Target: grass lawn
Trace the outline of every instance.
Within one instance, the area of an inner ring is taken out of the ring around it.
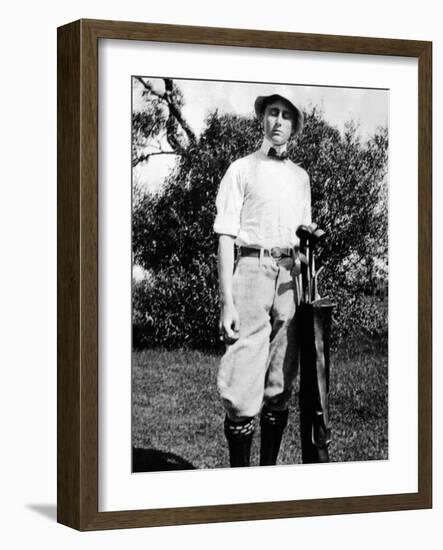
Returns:
[[[148,471],[228,467],[228,453],[223,431],[224,413],[216,390],[216,375],[220,357],[192,350],[179,350],[169,351],[154,349],[133,353],[132,394],[132,422],[133,460],[134,471]],[[388,371],[386,346],[373,345],[350,352],[334,353],[331,358],[330,409],[332,440],[330,447],[330,460],[336,462],[388,459]],[[289,423],[284,435],[278,464],[295,464],[301,462],[298,402],[297,387],[290,408]],[[251,465],[258,465],[259,428],[258,425],[252,448]]]

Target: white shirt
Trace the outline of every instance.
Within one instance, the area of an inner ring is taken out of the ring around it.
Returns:
[[[292,247],[300,244],[295,232],[300,224],[310,225],[311,221],[311,197],[309,177],[305,170],[289,160],[277,160],[267,156],[269,148],[273,146],[271,142],[265,138],[260,150],[233,162],[229,167],[221,182],[216,200],[217,213],[214,225],[215,233],[235,236],[237,245],[269,249],[273,247]],[[285,150],[286,146],[274,147],[279,154]]]

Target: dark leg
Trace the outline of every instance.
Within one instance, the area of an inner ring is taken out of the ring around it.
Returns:
[[[261,429],[260,466],[276,465],[278,453],[280,448],[283,432],[287,424],[288,418],[288,410],[282,411],[270,411],[267,407],[263,407],[260,421]]]
[[[229,447],[230,463],[230,467],[245,467],[250,465],[250,453],[252,440],[255,429],[254,418],[249,418],[240,422],[233,422],[226,416],[224,424],[224,432],[228,442]]]

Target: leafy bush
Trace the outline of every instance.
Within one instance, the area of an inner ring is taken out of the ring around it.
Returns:
[[[162,346],[168,348],[189,347],[203,349],[215,348],[219,345],[217,328],[219,308],[217,285],[216,258],[214,253],[208,260],[195,259],[186,267],[176,264],[170,266],[157,272],[153,281],[144,280],[133,285],[133,346],[138,349],[148,347]]]
[[[351,341],[363,337],[369,339],[378,339],[386,343],[388,334],[388,301],[387,297],[368,295],[361,292],[357,293],[352,293],[348,290],[337,286],[329,291],[328,294],[333,300],[336,305],[333,312],[333,319],[331,341],[333,348],[337,348],[343,341]]]

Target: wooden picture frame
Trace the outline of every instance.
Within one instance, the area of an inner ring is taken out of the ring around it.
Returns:
[[[432,405],[431,401],[432,231],[431,209],[432,205],[432,46],[431,42],[357,37],[306,34],[94,20],[80,20],[58,28],[58,428],[58,504],[58,522],[80,530],[91,530],[294,517],[428,508],[432,507]],[[418,137],[418,263],[419,267],[418,310],[418,492],[410,493],[319,499],[105,512],[98,512],[98,161],[98,43],[100,39],[130,40],[327,52],[411,57],[418,59]]]

